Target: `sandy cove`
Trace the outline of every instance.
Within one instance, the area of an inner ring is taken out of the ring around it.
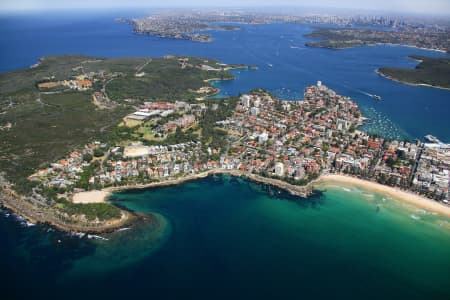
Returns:
[[[415,206],[421,208],[438,213],[447,217],[450,217],[450,207],[433,200],[424,197],[413,193],[377,183],[345,175],[327,174],[322,176],[312,184],[317,185],[331,183],[358,187],[378,193]]]
[[[226,174],[239,177],[243,177],[256,182],[271,185],[285,190],[291,194],[303,197],[310,195],[314,187],[328,183],[333,184],[340,184],[359,187],[371,191],[376,192],[423,209],[435,212],[450,218],[450,207],[433,200],[424,197],[413,193],[377,183],[345,175],[331,174],[326,174],[322,175],[317,179],[304,186],[296,186],[280,180],[265,177],[237,170],[212,169],[198,174],[194,174],[174,179],[146,184],[122,186],[120,187],[112,187],[103,189],[101,193],[85,192],[82,199],[91,199],[91,201],[100,202],[106,201],[111,193],[127,190],[152,188],[153,187],[161,187],[182,184],[180,183],[200,179],[215,174]]]

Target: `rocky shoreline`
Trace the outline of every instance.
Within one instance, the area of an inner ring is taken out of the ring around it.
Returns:
[[[313,182],[304,186],[298,186],[290,184],[281,180],[263,177],[258,175],[237,170],[212,169],[201,173],[189,175],[174,179],[157,182],[153,182],[148,184],[130,185],[106,188],[102,190],[108,193],[120,192],[128,190],[135,190],[176,185],[186,182],[195,180],[205,178],[211,175],[222,174],[238,177],[242,177],[255,182],[270,185],[285,190],[292,195],[303,197],[308,197],[312,192]]]
[[[102,199],[94,199],[93,202],[98,202],[107,201],[113,192],[121,192],[129,190],[136,190],[177,185],[190,181],[201,179],[209,176],[222,174],[237,177],[241,177],[254,182],[272,186],[283,190],[294,196],[306,198],[312,194],[315,187],[322,184],[331,183],[343,183],[361,186],[373,191],[383,193],[422,208],[429,209],[450,217],[450,207],[444,206],[426,198],[387,186],[365,180],[359,179],[350,176],[335,174],[325,174],[303,186],[297,186],[278,179],[264,177],[259,175],[237,170],[212,169],[201,173],[146,184],[128,185],[116,187],[110,187],[102,189],[103,194]],[[32,223],[43,223],[63,231],[71,232],[92,233],[109,233],[132,225],[142,217],[138,214],[121,208],[122,213],[122,217],[118,219],[101,222],[79,222],[70,223],[54,210],[43,205],[33,204],[18,194],[11,190],[7,191],[3,190],[0,195],[0,202],[4,208],[12,211],[26,220]],[[408,199],[414,196],[414,201]]]
[[[0,203],[2,207],[13,212],[27,221],[34,224],[41,223],[66,232],[93,233],[91,234],[108,233],[113,232],[122,228],[131,226],[141,218],[138,214],[121,208],[122,216],[120,219],[92,222],[78,219],[76,220],[68,216],[64,216],[54,209],[36,201],[32,203],[31,200],[18,194],[14,191],[9,189],[3,189],[0,193]],[[102,199],[95,199],[95,202],[107,201],[107,198],[114,192],[169,186],[181,184],[185,182],[201,179],[214,174],[227,174],[233,176],[242,177],[255,182],[270,185],[282,189],[295,196],[306,197],[312,193],[312,185],[300,186],[296,186],[277,179],[268,178],[253,174],[236,170],[212,169],[202,173],[189,175],[179,178],[146,184],[111,187],[103,189],[104,195]]]
[[[35,224],[39,223],[47,225],[63,231],[70,232],[92,233],[93,234],[113,232],[121,228],[126,227],[134,223],[140,217],[133,212],[121,209],[122,214],[120,219],[116,219],[104,221],[93,221],[91,222],[70,217],[57,212],[56,210],[37,202],[32,203],[31,201],[11,190],[5,190],[3,189],[0,194],[0,205],[4,208],[16,214],[31,223]]]

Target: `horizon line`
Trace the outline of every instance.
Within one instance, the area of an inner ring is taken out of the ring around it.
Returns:
[[[99,7],[101,6],[87,7],[69,7],[65,8],[61,7],[52,7],[38,8],[34,7],[12,8],[2,8],[0,5],[0,15],[6,15],[12,13],[30,13],[34,12],[38,13],[53,12],[94,11],[96,12],[101,11],[108,12],[121,10],[125,10],[128,12],[141,9],[166,9],[170,10],[191,9],[212,9],[235,10],[242,10],[246,9],[255,12],[266,12],[263,10],[272,9],[278,13],[286,9],[310,10],[314,10],[314,13],[322,14],[328,14],[346,11],[344,15],[368,14],[395,15],[399,17],[405,16],[409,17],[413,16],[432,17],[443,17],[450,16],[450,12],[422,12],[406,11],[390,10],[363,8],[310,6],[300,5],[286,5],[282,6],[276,5],[269,5],[259,6],[251,4],[237,6],[233,5],[228,6],[220,5],[185,6],[175,5],[159,5],[138,5]]]

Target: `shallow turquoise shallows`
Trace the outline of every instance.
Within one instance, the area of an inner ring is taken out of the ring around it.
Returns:
[[[219,176],[186,183],[178,186],[114,194],[112,202],[140,212],[157,212],[163,225],[156,228],[144,224],[108,237],[110,241],[81,239],[54,232],[46,232],[48,228],[37,226],[23,229],[10,218],[1,218],[1,238],[12,237],[1,249],[6,268],[1,268],[2,278],[14,282],[17,296],[44,295],[57,292],[75,298],[82,296],[92,299],[99,296],[111,299],[122,299],[131,295],[148,295],[150,300],[168,297],[176,299],[194,295],[199,299],[214,299],[221,297],[276,299],[331,299],[448,299],[450,295],[450,223],[448,219],[401,203],[387,197],[351,187],[322,186],[316,195],[307,199],[291,197],[280,191],[228,176]],[[24,281],[33,291],[19,288]]]

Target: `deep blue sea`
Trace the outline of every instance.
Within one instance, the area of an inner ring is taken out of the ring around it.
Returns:
[[[161,225],[156,228],[151,224],[138,224],[134,228],[110,235],[103,235],[108,241],[82,238],[55,231],[44,225],[30,226],[4,211],[0,212],[0,299],[255,299],[450,299],[450,219],[403,204],[388,197],[349,186],[323,186],[320,193],[307,199],[295,198],[241,179],[217,176],[172,187],[115,194],[112,199],[114,203],[145,214],[156,212]],[[258,66],[258,71],[235,71],[236,80],[216,83],[222,90],[222,95],[234,95],[258,87],[266,88],[285,99],[300,99],[305,87],[320,80],[341,94],[350,96],[359,103],[368,121],[364,129],[391,137],[415,139],[430,133],[450,143],[450,91],[403,85],[380,77],[373,71],[382,66],[414,67],[417,63],[406,57],[411,54],[446,56],[441,53],[396,46],[363,47],[339,51],[304,47],[304,34],[313,30],[311,25],[278,24],[250,26],[244,25],[241,31],[213,32],[214,42],[206,44],[157,38],[133,34],[130,25],[113,22],[116,17],[142,16],[142,12],[77,13],[0,16],[0,73],[30,66],[43,56],[68,53],[110,57],[133,56],[162,56],[168,54],[189,55],[215,58],[228,63],[241,63]],[[383,100],[375,101],[364,93],[381,95]]]
[[[233,95],[246,92],[256,87],[263,87],[286,99],[302,99],[304,87],[315,83],[319,80],[339,93],[350,96],[359,103],[365,116],[369,118],[363,129],[389,137],[414,139],[421,138],[427,134],[432,134],[450,143],[450,91],[423,87],[415,87],[397,83],[381,77],[374,73],[376,69],[383,66],[414,67],[417,63],[406,56],[413,54],[436,56],[447,56],[442,53],[397,46],[384,46],[362,47],[344,50],[336,50],[309,48],[303,46],[307,40],[303,35],[313,30],[314,25],[273,24],[269,25],[242,25],[243,29],[239,31],[225,31],[213,32],[214,41],[210,43],[197,43],[188,41],[165,39],[133,34],[131,25],[113,21],[118,17],[132,17],[141,16],[144,12],[132,12],[87,13],[78,13],[20,15],[0,17],[0,72],[27,67],[35,63],[42,56],[56,54],[81,54],[111,57],[142,56],[162,56],[168,54],[188,55],[215,58],[227,63],[242,63],[259,67],[257,71],[235,71],[236,80],[215,84],[222,89],[224,95]],[[376,101],[364,93],[381,95],[383,101]]]

